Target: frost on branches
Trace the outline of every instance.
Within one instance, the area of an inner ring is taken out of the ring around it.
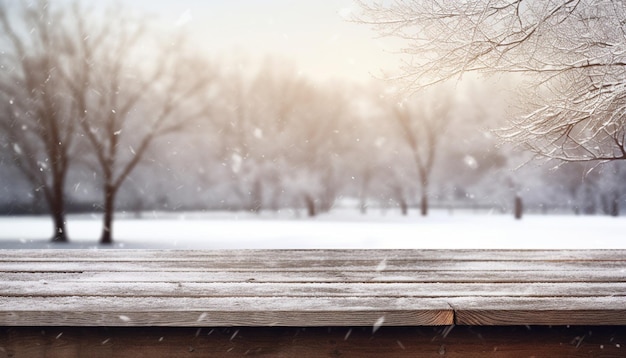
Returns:
[[[526,115],[513,119],[512,126],[503,133],[506,138],[521,144],[541,155],[569,161],[604,160],[626,159],[624,117],[626,110],[626,7],[625,1],[607,0],[470,0],[466,1],[446,0],[392,1],[360,2],[364,13],[358,21],[373,25],[382,35],[402,38],[405,44],[403,51],[409,58],[399,79],[407,90],[414,90],[470,72],[518,74],[527,82],[522,91]]]

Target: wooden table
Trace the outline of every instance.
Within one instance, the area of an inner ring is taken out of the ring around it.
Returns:
[[[511,354],[509,343],[515,341],[516,353],[524,346],[530,352],[549,347],[551,352],[560,347],[569,355],[590,356],[592,344],[597,353],[626,355],[626,335],[621,325],[626,325],[626,251],[500,251],[449,250],[291,250],[180,251],[89,250],[0,250],[0,327],[0,357],[18,357],[20,352],[28,352],[25,356],[50,356],[59,340],[67,340],[61,348],[74,347],[77,354],[60,356],[98,356],[138,355],[137,351],[150,352],[150,357],[198,354],[202,346],[213,354],[245,352],[269,356],[292,356],[288,352],[302,356],[327,356],[333,352],[327,345],[314,343],[334,341],[337,352],[345,356],[362,356],[368,352],[397,351],[398,356],[414,356],[415,352],[452,356],[460,352],[467,356],[476,331],[491,354]],[[260,336],[277,342],[295,332],[308,344],[300,351],[293,345],[276,343],[282,349],[273,349]],[[182,336],[205,337],[202,344],[189,345],[178,338],[166,346],[181,348],[175,352],[164,348],[162,337]],[[132,341],[142,348],[125,354],[122,347],[133,347]],[[535,335],[533,344],[522,344],[524,335]],[[25,351],[26,346],[43,348],[42,355],[32,350]],[[154,336],[151,345],[143,339]],[[585,333],[596,330],[595,338]],[[343,349],[336,348],[338,343],[346,343]]]

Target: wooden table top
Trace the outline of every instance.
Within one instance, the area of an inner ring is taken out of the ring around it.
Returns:
[[[218,250],[214,251],[152,250],[0,250],[0,326],[168,326],[172,327],[267,326],[373,326],[482,325],[626,325],[626,250],[566,250],[562,251],[468,250]]]

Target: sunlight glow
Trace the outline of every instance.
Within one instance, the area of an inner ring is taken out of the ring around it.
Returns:
[[[306,1],[275,0],[267,1],[239,0],[224,2],[188,0],[173,1],[161,0],[156,1],[140,0],[125,3],[140,12],[154,14],[161,22],[163,27],[178,27],[189,33],[199,52],[215,57],[240,55],[258,63],[268,56],[294,63],[303,74],[315,80],[346,79],[363,83],[380,76],[382,70],[387,71],[398,67],[398,60],[390,44],[377,38],[377,34],[366,26],[346,21],[352,14],[355,6],[351,0],[329,1]]]

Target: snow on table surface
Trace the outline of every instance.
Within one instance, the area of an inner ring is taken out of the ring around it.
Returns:
[[[515,220],[511,215],[434,211],[426,218],[415,215],[403,216],[391,211],[385,214],[375,211],[362,215],[355,210],[337,210],[314,218],[298,217],[291,211],[263,213],[259,215],[245,212],[167,213],[144,213],[140,219],[119,213],[114,225],[115,248],[188,249],[626,249],[626,218],[601,216],[527,215],[521,220]],[[101,228],[101,215],[69,215],[68,230],[72,244],[59,246],[48,242],[53,226],[48,216],[0,217],[0,249],[65,248],[96,248]]]

